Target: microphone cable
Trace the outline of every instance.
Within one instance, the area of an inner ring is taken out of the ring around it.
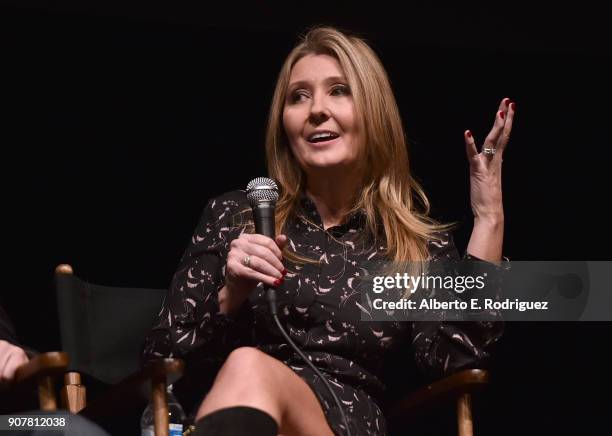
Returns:
[[[269,307],[271,313],[279,330],[286,341],[301,358],[315,373],[322,381],[332,396],[341,414],[342,419],[346,428],[346,435],[351,436],[351,433],[346,414],[339,399],[327,380],[315,366],[312,362],[293,341],[287,333],[280,321],[277,314],[276,297],[276,293],[275,289],[266,286],[266,294],[268,299]]]

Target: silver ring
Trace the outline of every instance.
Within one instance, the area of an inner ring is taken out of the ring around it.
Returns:
[[[495,154],[496,150],[497,149],[493,147],[491,148],[487,147],[483,147],[483,153],[491,156]]]
[[[250,261],[251,261],[251,257],[248,255],[244,257],[243,262],[244,266],[249,267]]]

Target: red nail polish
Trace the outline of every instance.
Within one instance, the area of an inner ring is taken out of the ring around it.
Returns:
[[[276,288],[278,286],[282,283],[282,279],[276,279],[273,283]]]
[[[281,272],[283,275],[284,277],[288,272],[288,270],[287,269],[283,269],[283,271]]]
[[[501,119],[504,119],[504,112],[502,111],[499,112]]]
[[[511,109],[514,111],[516,110],[516,106],[515,102],[512,102],[510,105]]]
[[[504,101],[504,105],[507,106],[509,105],[510,101],[510,99],[509,98],[505,98]]]
[[[472,135],[471,131],[467,131],[467,135],[470,139],[472,136]]]

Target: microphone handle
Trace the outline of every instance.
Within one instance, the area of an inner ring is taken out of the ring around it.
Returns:
[[[263,202],[253,208],[253,217],[255,225],[256,233],[267,236],[274,239],[275,233],[275,215],[274,217],[275,207],[273,203]],[[264,286],[271,314],[276,315],[277,313],[276,298],[276,290],[272,287]]]
[[[253,215],[255,226],[256,233],[267,236],[274,239],[275,235],[275,207],[272,203],[262,202],[256,206],[253,210]]]

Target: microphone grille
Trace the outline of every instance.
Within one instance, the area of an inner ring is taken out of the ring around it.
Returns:
[[[279,197],[277,184],[273,179],[264,177],[258,177],[249,182],[246,189],[247,193],[247,197],[252,207],[255,207],[258,203],[263,201],[275,203]]]

